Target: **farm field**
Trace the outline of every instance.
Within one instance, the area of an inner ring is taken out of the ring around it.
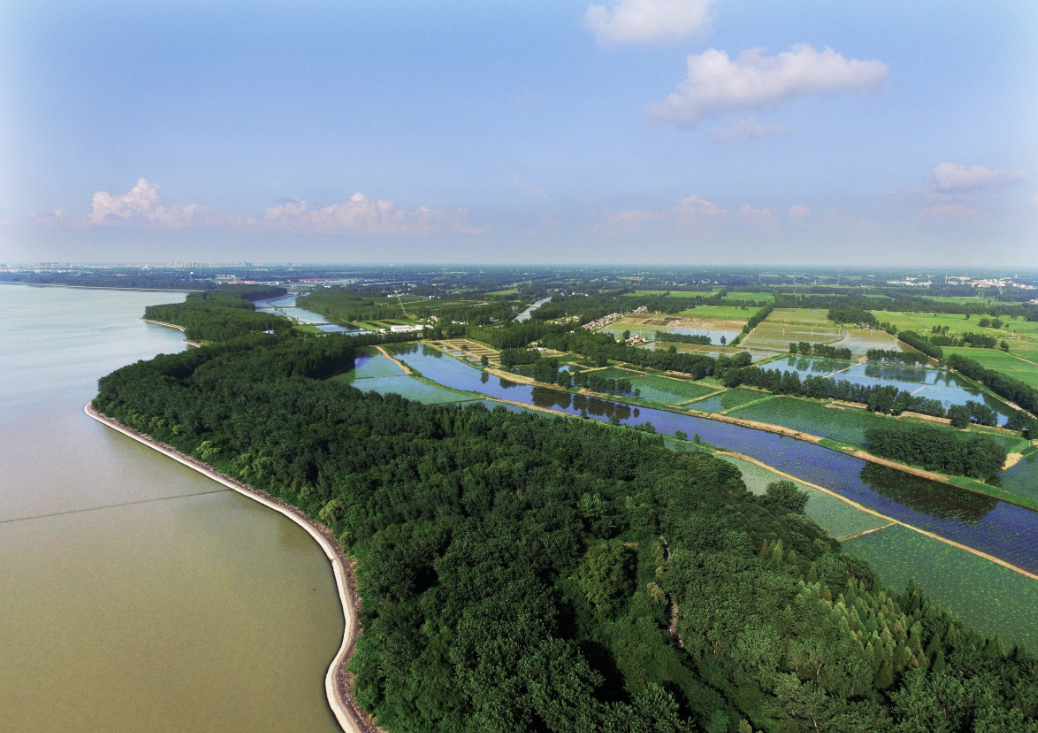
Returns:
[[[1038,361],[1038,344],[1035,344],[1035,351],[1022,352],[1016,348],[1017,342],[1013,342],[1008,353],[993,349],[983,349],[952,347],[944,347],[945,357],[956,354],[976,361],[986,368],[994,370],[1019,380],[1032,387],[1038,388],[1038,363],[1029,363]]]
[[[626,316],[602,328],[601,332],[620,334],[628,330],[632,335],[639,335],[645,338],[654,338],[657,331],[663,331],[688,335],[709,335],[714,345],[719,345],[723,336],[727,342],[738,336],[745,324],[745,320],[737,321],[709,318],[662,315],[636,314]],[[687,313],[697,313],[704,308],[697,308]]]
[[[725,300],[740,300],[771,303],[775,300],[773,294],[764,292],[728,292],[725,296]]]
[[[925,334],[930,333],[935,326],[950,328],[948,334],[952,336],[968,333],[977,333],[994,336],[1000,339],[1016,335],[1033,339],[1038,338],[1038,322],[1029,322],[1020,317],[1015,320],[1008,316],[1001,317],[1004,324],[1001,329],[979,327],[979,320],[986,318],[992,320],[996,317],[989,315],[971,315],[968,319],[962,314],[925,313],[915,312],[910,313],[877,310],[871,311],[880,322],[889,322],[901,330],[910,330]]]
[[[771,394],[762,391],[745,388],[735,388],[723,392],[717,395],[711,396],[686,405],[686,407],[707,412],[722,412],[742,406],[754,401],[768,398]]]
[[[838,325],[828,320],[824,309],[775,309],[763,323],[759,324],[743,342],[746,347],[760,349],[787,352],[791,342],[802,342],[832,344],[842,339],[845,333]]]
[[[701,297],[705,298],[712,297],[719,289],[713,290],[670,290],[648,289],[638,289],[632,293],[624,293],[624,297],[659,296],[666,294],[670,297],[683,298],[688,298]]]
[[[751,354],[753,362],[758,362],[775,356],[774,352],[766,351],[758,351],[742,348],[741,344],[735,347],[723,347],[716,345],[710,345],[688,344],[671,342],[661,343],[652,342],[642,347],[651,350],[661,348],[668,349],[673,346],[678,353],[699,353],[716,358],[721,355],[732,356],[742,352],[747,352]]]
[[[794,482],[802,490],[808,493],[809,497],[805,510],[806,514],[833,537],[840,539],[890,524],[888,520],[857,508],[846,502],[799,482]],[[729,456],[721,456],[721,458],[735,465],[743,475],[743,481],[752,493],[760,495],[765,494],[767,484],[784,479],[778,475],[753,463]]]
[[[584,370],[593,374],[597,374],[607,379],[633,379],[637,377],[642,377],[646,373],[617,367],[609,367],[602,369]]]
[[[844,409],[827,407],[824,403],[783,396],[777,396],[771,399],[734,410],[728,413],[733,417],[778,425],[802,432],[860,445],[864,442],[864,431],[871,427],[883,427],[895,425],[894,418],[885,417],[863,410],[848,408]]]
[[[797,373],[801,379],[810,376],[826,376],[834,375],[833,378],[840,378],[847,374],[847,370],[853,366],[853,362],[789,355],[788,357],[775,359],[761,368]]]
[[[905,351],[910,350],[899,342],[896,337],[884,331],[875,329],[845,328],[845,337],[832,345],[838,347],[851,349],[852,356],[856,358],[864,358],[867,352],[872,349],[879,349],[899,351]]]
[[[632,381],[633,387],[639,391],[639,398],[647,400],[671,405],[707,395],[717,391],[717,388],[692,382],[657,376],[641,377]]]
[[[913,578],[936,603],[954,613],[957,617],[987,634],[999,634],[1005,644],[1024,643],[1033,649],[1038,643],[1038,625],[1034,621],[1034,609],[1038,607],[1038,582],[983,558],[901,526],[893,526],[846,542],[843,546],[845,551],[866,559],[879,574],[884,584],[901,590]]]
[[[702,305],[683,311],[678,314],[685,317],[699,319],[713,319],[739,322],[739,330],[760,309],[753,306],[719,305]]]

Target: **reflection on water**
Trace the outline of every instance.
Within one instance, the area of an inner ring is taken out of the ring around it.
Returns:
[[[690,436],[698,434],[707,443],[742,453],[801,479],[826,488],[884,514],[1003,559],[1024,568],[1038,571],[1038,544],[1032,541],[1038,534],[1038,513],[988,498],[978,496],[952,486],[894,472],[871,470],[875,467],[865,461],[803,441],[704,418],[649,408],[633,408],[621,403],[576,395],[559,390],[520,384],[496,377],[484,380],[479,370],[423,345],[412,344],[395,348],[398,357],[433,381],[452,387],[578,415],[585,411],[589,419],[608,420],[614,415],[630,426],[651,422],[657,433],[673,436],[678,429]]]
[[[859,478],[878,492],[904,505],[922,512],[968,524],[975,524],[997,507],[999,501],[991,497],[928,480],[888,467],[868,462],[860,471]]]

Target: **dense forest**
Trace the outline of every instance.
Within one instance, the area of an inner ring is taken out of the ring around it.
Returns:
[[[188,339],[198,341],[224,341],[254,332],[289,328],[290,324],[285,318],[271,313],[256,312],[252,300],[277,297],[287,292],[282,288],[248,287],[189,293],[184,303],[147,306],[144,317],[148,319],[183,326]]]
[[[670,452],[657,436],[588,421],[468,407],[423,405],[392,395],[365,394],[329,376],[351,368],[354,348],[382,337],[311,336],[286,333],[252,335],[124,367],[101,379],[95,405],[100,411],[293,504],[325,523],[356,559],[364,628],[351,664],[358,701],[389,731],[708,731],[712,733],[847,731],[1038,731],[1038,661],[955,622],[913,585],[899,593],[882,588],[866,564],[840,552],[839,546],[803,514],[805,497],[791,484],[776,481],[762,497],[748,493],[736,468],[703,452]]]

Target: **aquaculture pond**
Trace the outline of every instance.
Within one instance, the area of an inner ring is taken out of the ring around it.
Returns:
[[[1004,425],[1011,411],[1006,405],[956,375],[944,370],[893,365],[842,362],[829,360],[791,356],[786,359],[768,363],[763,368],[797,373],[801,379],[810,376],[825,376],[868,387],[888,385],[912,393],[916,396],[937,400],[947,408],[953,405],[964,405],[967,401],[982,402],[998,414],[998,423]]]
[[[843,378],[846,369],[853,366],[853,362],[796,356],[791,355],[783,359],[779,359],[760,366],[766,370],[776,370],[786,373],[796,373],[802,381],[805,377],[813,376]]]
[[[732,410],[755,401],[766,400],[771,397],[770,393],[746,388],[735,388],[720,393],[691,403],[684,406],[700,411],[717,413]]]
[[[1035,621],[1035,610],[1038,606],[1038,582],[973,554],[900,526],[894,526],[845,542],[844,550],[867,560],[878,573],[885,585],[903,588],[913,577],[934,601],[987,635],[998,634],[1007,644],[1024,643],[1033,650],[1038,644],[1038,625]]]
[[[892,418],[883,417],[863,409],[835,407],[828,407],[825,403],[781,396],[731,411],[733,417],[775,424],[801,432],[857,444],[864,443],[864,430],[878,426],[884,427],[898,425]]]
[[[714,393],[719,388],[687,381],[655,376],[632,379],[632,387],[638,390],[638,396],[642,399],[665,404],[676,404]]]
[[[366,392],[373,391],[383,395],[394,393],[410,399],[425,403],[433,404],[476,401],[472,396],[424,383],[410,376],[390,376],[359,379],[352,382],[352,386]]]
[[[1038,499],[1038,454],[1031,454],[1023,459],[1009,470],[1002,473],[999,478],[999,486],[1007,491],[1033,498]]]
[[[399,358],[432,380],[456,389],[468,390],[577,415],[583,412],[593,419],[608,420],[614,416],[627,425],[651,424],[657,432],[672,436],[678,429],[690,436],[698,434],[704,442],[754,457],[784,472],[823,487],[889,516],[990,554],[1027,569],[1038,571],[1038,513],[988,497],[920,478],[798,440],[722,422],[648,408],[635,408],[606,400],[585,397],[553,389],[514,384],[486,374],[436,350],[422,345],[408,345],[393,351]]]
[[[795,482],[800,489],[808,494],[808,501],[805,507],[805,513],[834,538],[840,540],[871,530],[889,525],[890,521],[860,509],[840,499],[800,482]],[[730,456],[721,457],[739,468],[748,489],[755,494],[764,494],[769,484],[784,478],[767,469],[750,462]]]
[[[403,376],[404,372],[399,365],[374,348],[370,347],[362,347],[356,351],[353,369],[343,375],[349,381],[369,378]]]

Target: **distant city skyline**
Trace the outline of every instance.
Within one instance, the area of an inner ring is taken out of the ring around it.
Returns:
[[[0,262],[241,261],[557,264],[598,263],[969,267],[1019,269],[1038,267],[1038,27],[1038,5],[1005,0],[988,3],[767,3],[744,0],[617,0],[488,4],[465,2],[156,3],[12,0],[0,14]]]

